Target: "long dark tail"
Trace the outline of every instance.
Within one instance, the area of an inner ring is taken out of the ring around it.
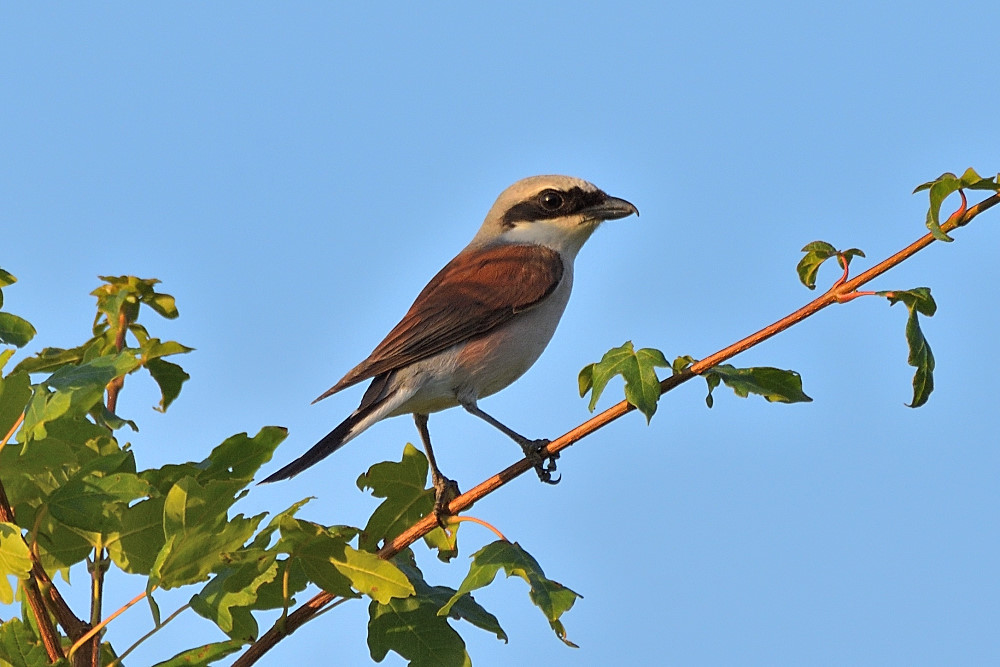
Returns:
[[[317,463],[339,449],[362,430],[355,431],[355,428],[369,417],[375,406],[371,405],[358,409],[319,441],[304,454],[261,481],[260,484],[275,482],[290,478],[296,475]]]

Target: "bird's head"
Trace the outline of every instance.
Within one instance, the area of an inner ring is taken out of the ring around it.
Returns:
[[[573,177],[557,175],[541,175],[520,180],[502,192],[487,215],[482,226],[473,241],[473,245],[484,246],[496,243],[520,243],[544,245],[572,259],[602,221],[622,218],[639,212],[637,208],[626,200],[610,196],[589,182]]]

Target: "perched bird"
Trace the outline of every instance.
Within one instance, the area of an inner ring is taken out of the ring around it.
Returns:
[[[580,248],[602,222],[639,213],[630,202],[608,195],[589,182],[567,176],[545,175],[521,179],[500,194],[473,240],[425,286],[403,318],[370,355],[313,403],[362,381],[372,379],[357,409],[306,453],[263,480],[263,484],[289,478],[322,460],[379,420],[412,413],[427,454],[437,498],[436,509],[441,511],[458,487],[440,473],[433,454],[427,424],[429,413],[460,406],[498,428],[521,446],[526,456],[533,459],[540,478],[549,483],[554,464],[544,467],[540,451],[549,441],[526,439],[480,409],[476,401],[506,388],[532,366],[551,339],[569,298],[573,280],[573,262]]]

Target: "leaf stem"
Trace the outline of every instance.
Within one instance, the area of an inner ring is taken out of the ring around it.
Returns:
[[[453,515],[451,516],[447,516],[445,522],[447,524],[455,524],[463,522],[472,522],[480,525],[490,530],[501,540],[505,542],[510,542],[497,528],[485,521],[475,517],[469,516],[463,516]]]
[[[0,452],[3,449],[16,432],[17,430],[23,422],[26,414],[22,412],[4,438],[0,442]]]
[[[155,588],[155,586],[150,589],[137,596],[103,620],[95,624],[90,630],[74,643],[70,649],[69,654],[70,659],[80,647],[97,634],[107,625],[113,620],[130,608],[145,598]]]
[[[164,627],[181,613],[190,607],[190,604],[185,604],[179,608],[158,625],[141,637],[112,662],[107,667],[114,667],[121,664],[124,659],[135,649],[154,634]],[[137,602],[141,597],[136,599]]]

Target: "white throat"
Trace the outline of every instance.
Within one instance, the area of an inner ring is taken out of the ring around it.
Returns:
[[[550,220],[518,223],[514,227],[504,231],[500,238],[505,242],[541,245],[556,251],[567,261],[572,262],[584,244],[600,224],[600,221],[585,222],[562,220]]]

